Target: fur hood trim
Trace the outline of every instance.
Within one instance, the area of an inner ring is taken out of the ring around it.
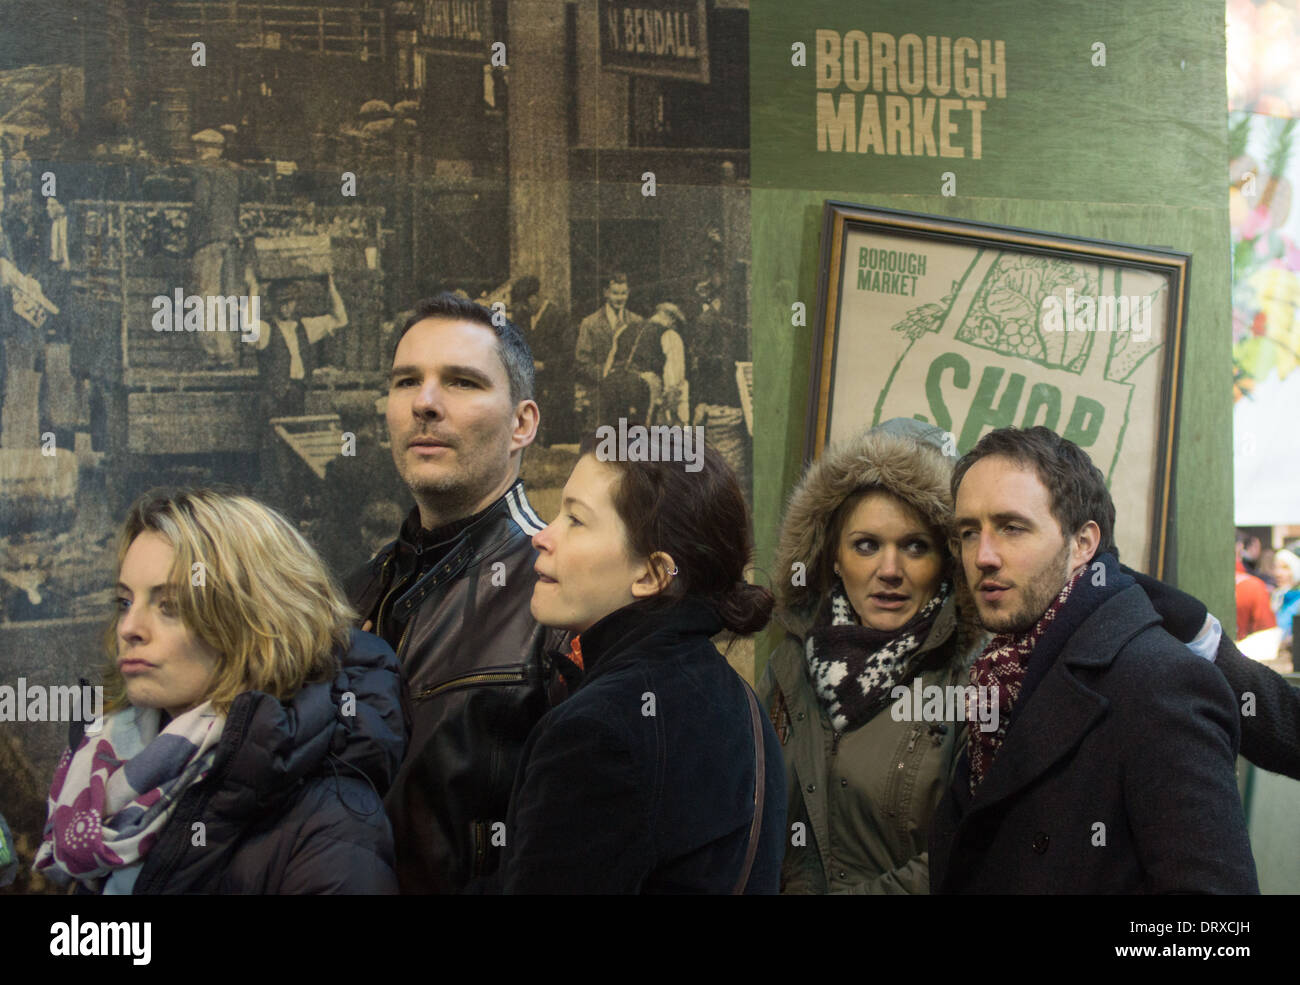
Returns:
[[[788,500],[778,544],[773,586],[777,601],[776,617],[786,629],[802,637],[810,626],[820,601],[828,594],[835,580],[832,530],[839,507],[854,493],[879,488],[911,506],[944,540],[942,545],[945,555],[952,516],[950,489],[952,463],[931,443],[876,428],[830,448],[810,465]],[[974,618],[974,605],[956,564],[950,572],[962,624]],[[979,634],[978,627],[970,621],[966,638]]]

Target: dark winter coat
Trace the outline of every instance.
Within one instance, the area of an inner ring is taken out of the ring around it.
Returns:
[[[1300,690],[1271,668],[1242,654],[1226,632],[1221,639],[1215,663],[1233,690],[1238,709],[1249,708],[1254,714],[1242,714],[1241,755],[1260,768],[1300,780]]]
[[[965,754],[937,814],[930,844],[931,888],[935,893],[1258,893],[1258,885],[1234,773],[1240,730],[1237,704],[1221,673],[1168,634],[1142,588],[1132,584],[1097,606],[1054,655],[1036,650],[1030,663],[1045,657],[1052,661],[1037,686],[1017,705],[1004,742],[972,799]]]
[[[145,861],[134,886],[134,894],[280,894],[397,893],[392,832],[381,801],[396,772],[407,742],[397,663],[391,650],[380,638],[353,630],[350,647],[333,682],[306,685],[284,704],[263,692],[244,692],[232,702],[209,775],[184,793]]]
[[[1242,654],[1229,634],[1220,632],[1214,662],[1231,687],[1241,714],[1241,756],[1265,770],[1300,779],[1300,688],[1292,687],[1285,678],[1265,665]],[[1182,642],[1190,644],[1203,632],[1207,622],[1207,610],[1204,604],[1186,593],[1137,571],[1122,567],[1124,573],[1134,578],[1144,589],[1167,631]]]
[[[742,871],[754,811],[755,753],[748,687],[709,640],[723,628],[712,605],[689,597],[664,610],[640,602],[617,610],[580,635],[587,676],[569,699],[547,713],[527,740],[511,800],[501,873],[506,893],[732,893]],[[745,892],[776,893],[785,839],[785,794],[779,742],[766,716],[760,716],[765,745],[764,806],[757,849]]]

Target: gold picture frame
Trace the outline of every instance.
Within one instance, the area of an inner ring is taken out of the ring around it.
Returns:
[[[1127,559],[1160,578],[1173,567],[1175,551],[1172,511],[1190,254],[833,201],[825,202],[821,265],[805,441],[805,462],[816,458],[827,445],[893,417],[915,417],[948,431],[955,450],[962,454],[992,427],[1043,424],[1081,444],[1106,476],[1117,509],[1116,540]]]

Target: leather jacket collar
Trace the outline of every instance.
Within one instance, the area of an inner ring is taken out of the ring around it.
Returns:
[[[421,545],[420,552],[404,537],[409,517],[397,539],[384,546],[370,561],[362,578],[349,593],[359,612],[370,613],[397,578],[406,582],[389,610],[403,622],[432,590],[457,578],[468,568],[506,550],[521,536],[529,538],[545,526],[528,503],[522,480],[517,480],[500,498],[482,512],[471,517],[468,524],[449,540],[437,545],[438,551],[429,550],[431,545]]]
[[[456,540],[460,534],[477,524],[500,504],[497,500],[477,513],[426,531],[421,525],[419,507],[413,507],[399,530],[396,547],[399,552],[408,552],[419,558],[427,552],[436,553],[438,549],[448,546]]]
[[[531,536],[532,531],[546,526],[532,509],[524,493],[523,479],[517,479],[503,495],[483,510],[472,516],[425,532],[420,525],[418,507],[413,507],[399,531],[397,538],[383,547],[370,562],[373,574],[378,574],[395,553],[410,554],[418,558],[426,552],[442,549],[448,554],[466,553],[466,561],[478,560],[493,551],[512,536],[515,526]]]

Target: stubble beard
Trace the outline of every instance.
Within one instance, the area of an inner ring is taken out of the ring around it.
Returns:
[[[476,461],[463,463],[459,456],[465,445],[456,446],[457,465],[455,469],[425,476],[407,459],[398,463],[398,473],[423,513],[438,517],[436,526],[453,522],[473,514],[481,501],[499,485],[509,467],[499,470],[486,467],[489,455],[497,450],[482,449]],[[409,449],[404,455],[411,456]]]
[[[1070,576],[1069,560],[1070,544],[1068,539],[1057,554],[1044,566],[1023,580],[1020,587],[1024,594],[1022,603],[1015,611],[1003,613],[998,612],[986,613],[977,596],[977,606],[982,624],[986,630],[999,635],[1022,635],[1036,624],[1064,587]]]

